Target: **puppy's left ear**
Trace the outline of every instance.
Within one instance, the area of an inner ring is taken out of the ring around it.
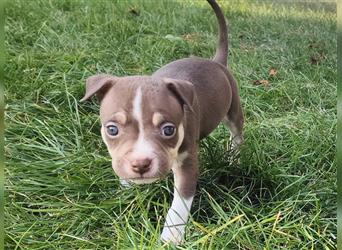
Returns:
[[[84,96],[80,101],[83,102],[87,100],[93,96],[94,95],[96,95],[97,99],[101,102],[102,99],[109,89],[114,85],[117,80],[117,77],[110,75],[104,74],[100,74],[98,75],[90,76],[86,81],[86,92]]]
[[[195,96],[195,92],[194,85],[190,82],[185,80],[181,80],[168,78],[163,78],[164,82],[166,82],[166,85],[169,91],[175,96],[182,106],[184,111],[184,105],[186,105],[189,109],[189,110],[193,112],[193,105]]]
[[[190,82],[185,80],[181,80],[169,78],[163,78],[164,82],[166,82],[166,86],[171,93],[175,96],[181,105],[184,111],[184,106],[188,106],[189,110],[193,112],[193,105],[195,97],[195,89],[194,85]]]

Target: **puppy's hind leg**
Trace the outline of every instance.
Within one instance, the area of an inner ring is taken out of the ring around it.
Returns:
[[[229,129],[230,133],[230,138],[228,144],[229,146],[231,142],[231,144],[233,149],[235,149],[235,148],[243,143],[243,136],[241,130],[238,126],[238,125],[232,122],[226,117],[223,120],[224,125]]]
[[[243,130],[244,118],[240,102],[239,96],[237,95],[233,95],[233,99],[229,110],[226,116],[224,117],[223,122],[225,126],[229,129],[230,133],[230,139],[233,149],[242,144],[244,139],[243,138]]]

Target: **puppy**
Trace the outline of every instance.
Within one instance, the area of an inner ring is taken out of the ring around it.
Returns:
[[[228,40],[226,23],[223,14],[215,0],[207,0],[217,17],[219,29],[219,40],[215,56],[212,60],[194,57],[177,60],[165,65],[150,76],[130,76],[120,77],[103,74],[95,75],[88,78],[86,82],[86,94],[80,101],[85,101],[95,95],[100,103],[101,135],[112,159],[112,168],[119,177],[123,184],[132,182],[137,184],[150,183],[163,177],[172,171],[174,176],[174,195],[172,204],[167,214],[165,223],[161,236],[162,240],[179,244],[182,240],[196,188],[198,176],[198,142],[216,128],[222,120],[230,130],[233,145],[239,145],[243,142],[242,129],[244,120],[237,88],[236,82],[227,68]]]

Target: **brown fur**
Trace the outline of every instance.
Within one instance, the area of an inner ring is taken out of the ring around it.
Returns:
[[[150,76],[141,76],[119,77],[108,75],[96,75],[87,79],[86,93],[82,100],[83,102],[96,94],[101,104],[100,111],[100,117],[102,125],[102,135],[112,159],[113,169],[121,179],[133,180],[153,180],[163,177],[172,169],[178,184],[176,188],[184,198],[194,197],[198,175],[198,161],[197,156],[199,140],[208,135],[223,120],[227,121],[236,145],[242,142],[243,115],[238,94],[236,81],[226,67],[228,47],[226,24],[222,12],[214,0],[208,0],[217,17],[219,25],[219,42],[214,60],[193,57],[178,60],[165,65]],[[161,127],[166,123],[172,123],[177,129],[175,135],[170,138],[166,138],[161,135]],[[139,100],[138,89],[142,92],[140,108],[142,115],[141,121],[133,115],[133,100]],[[120,131],[118,136],[114,138],[107,135],[105,126],[109,122],[116,124]],[[137,173],[134,169],[136,163],[152,162],[148,172],[142,174]],[[145,146],[150,149],[146,157],[136,149],[140,136],[144,135],[144,145],[138,149],[143,151]],[[155,114],[160,113],[157,120]],[[183,154],[183,158],[179,155]]]

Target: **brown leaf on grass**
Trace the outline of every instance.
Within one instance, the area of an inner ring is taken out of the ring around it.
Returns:
[[[269,75],[270,77],[274,77],[277,73],[277,70],[274,68],[270,68],[269,71]]]
[[[321,60],[316,56],[312,55],[310,58],[309,62],[313,65],[318,65],[318,62]]]
[[[186,34],[182,35],[182,37],[184,40],[191,41],[197,39],[199,35],[198,33],[189,33],[191,34]]]
[[[254,86],[255,85],[259,85],[268,86],[269,82],[270,81],[266,80],[262,79],[263,80],[257,80],[253,81]]]
[[[313,65],[318,65],[321,61],[326,59],[326,55],[321,51],[319,54],[315,54],[311,55],[310,60],[309,58],[309,62]]]
[[[309,44],[309,48],[317,48],[321,47],[321,44],[320,44],[316,42],[313,42]]]
[[[243,43],[241,43],[239,47],[240,47],[240,49],[246,52],[253,51],[255,51],[255,47],[248,45],[247,45]]]
[[[138,14],[140,14],[138,10],[135,9],[137,8],[131,7],[128,12],[133,15],[138,16],[140,15]]]
[[[313,41],[309,44],[309,48],[321,48],[325,47],[325,44],[321,42],[317,42]]]

